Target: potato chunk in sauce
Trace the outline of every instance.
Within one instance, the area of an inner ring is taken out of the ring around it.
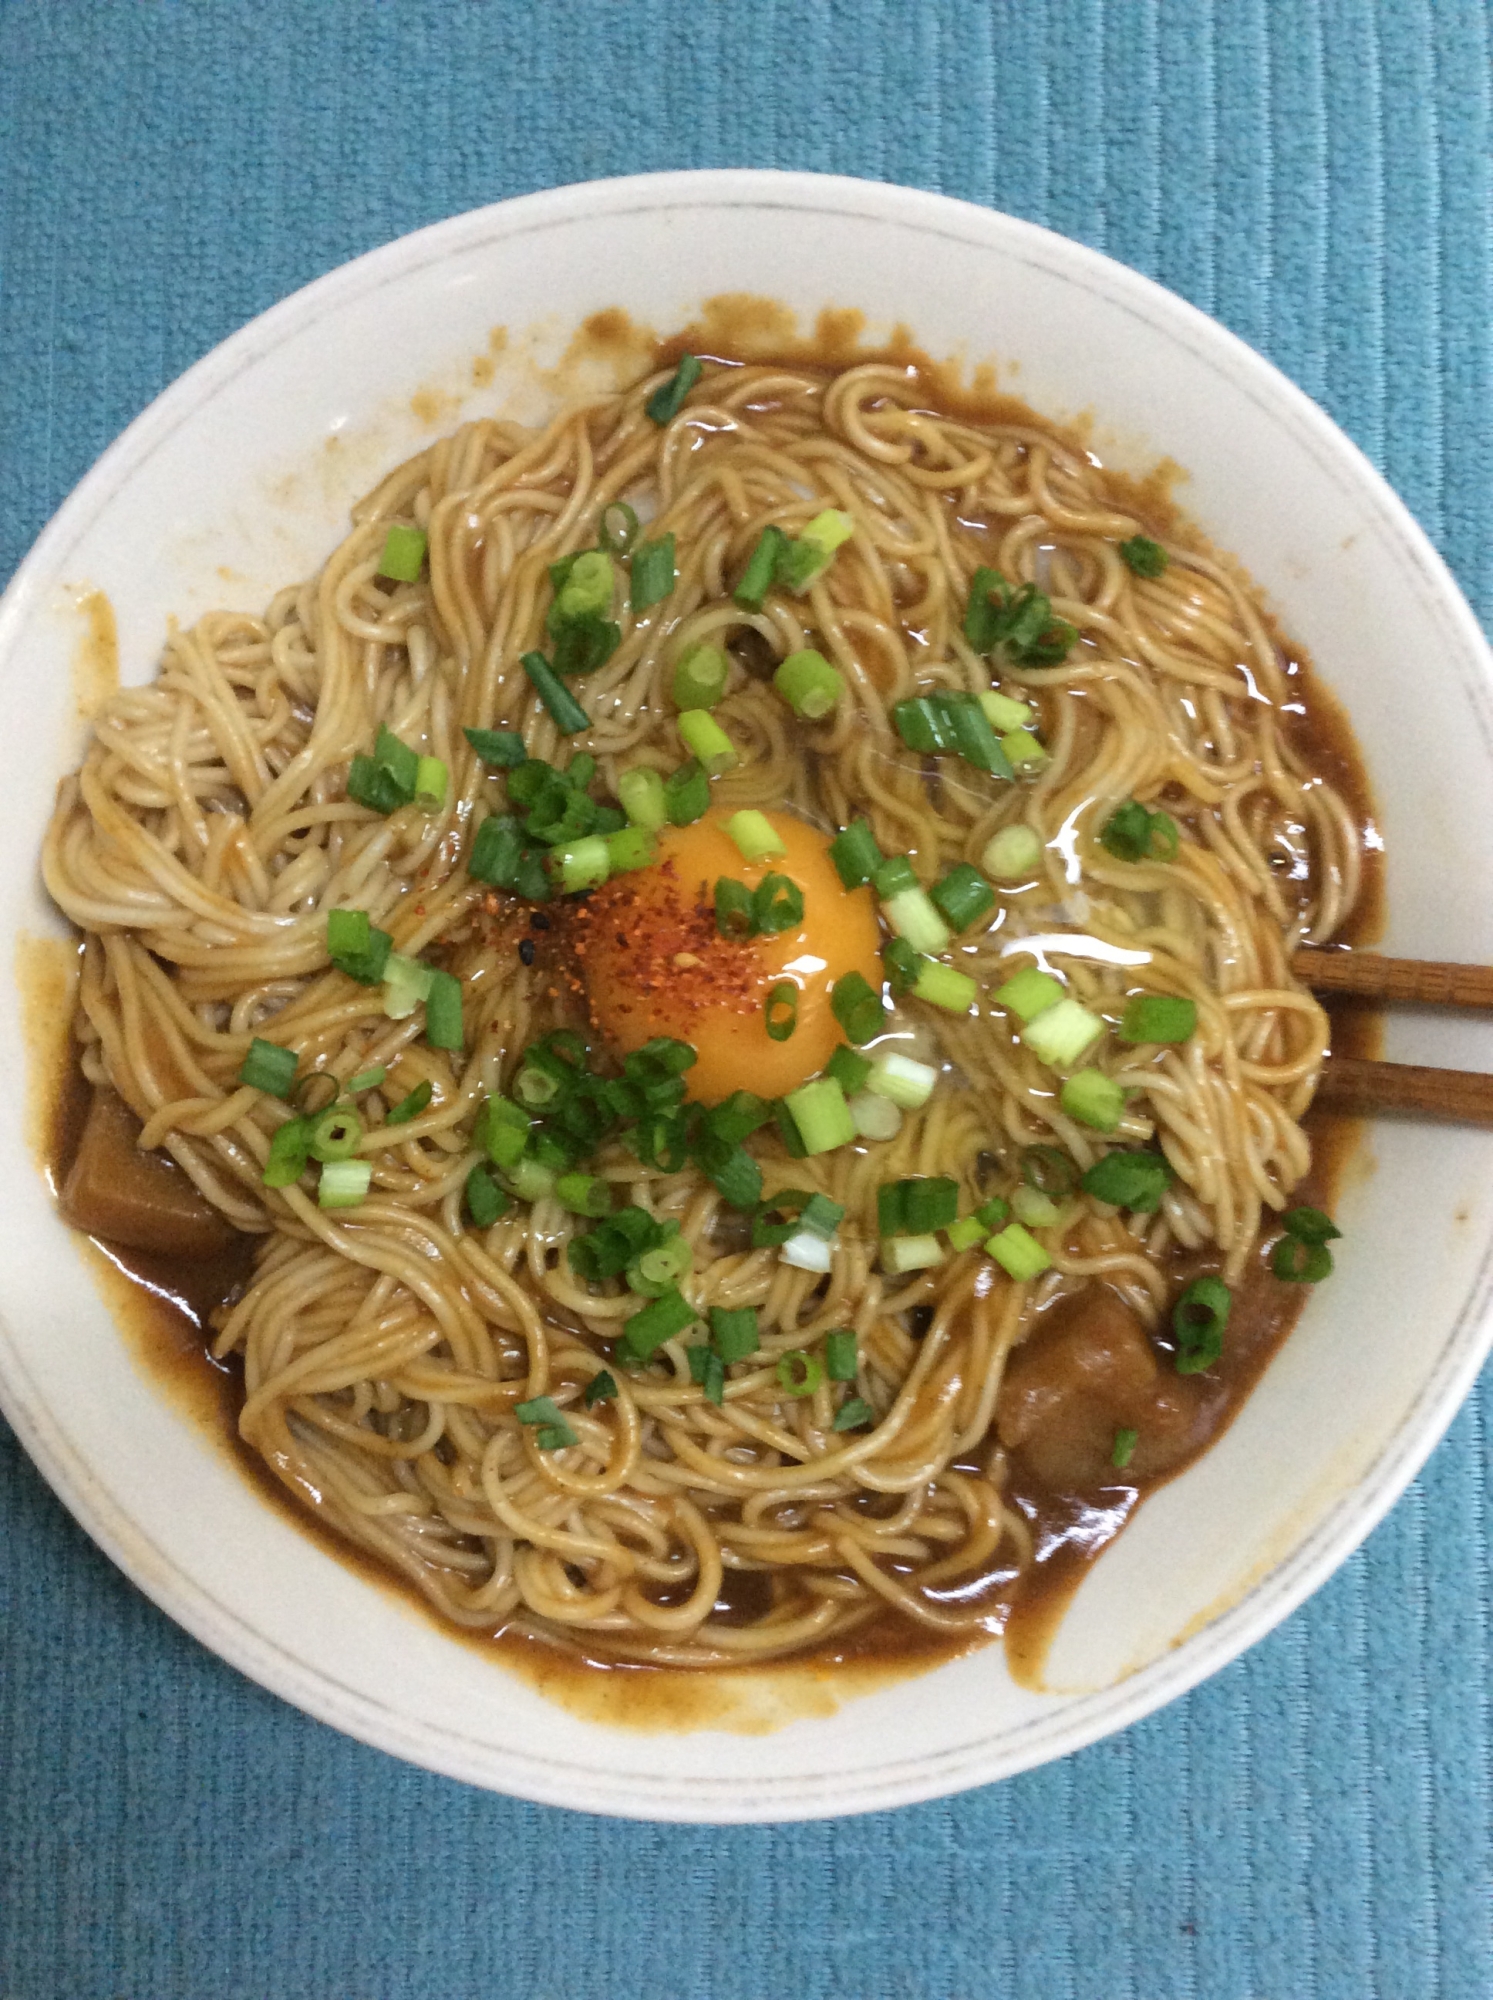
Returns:
[[[1108,1287],[1096,1286],[1049,1309],[1008,1364],[998,1404],[997,1427],[1000,1440],[1037,1484],[1056,1492],[1082,1493],[1114,1480],[1115,1433],[1133,1428],[1137,1440],[1126,1478],[1156,1478],[1200,1447],[1210,1427],[1217,1392],[1198,1378],[1178,1376],[1131,1309]]]

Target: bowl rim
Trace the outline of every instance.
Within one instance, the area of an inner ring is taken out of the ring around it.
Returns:
[[[0,1329],[0,1407],[43,1476],[94,1542],[172,1619],[259,1684],[349,1735],[439,1772],[539,1802],[635,1818],[736,1824],[827,1817],[922,1801],[1004,1777],[1084,1747],[1147,1715],[1211,1676],[1276,1627],[1339,1568],[1399,1499],[1453,1421],[1493,1343],[1493,1244],[1398,1428],[1361,1477],[1325,1507],[1289,1553],[1161,1656],[1107,1688],[1056,1708],[1024,1727],[1019,1750],[986,1737],[834,1779],[834,1797],[817,1795],[814,1778],[733,1777],[728,1793],[683,1776],[661,1781],[532,1759],[430,1728],[286,1653],[189,1577],[136,1525],[69,1444]],[[941,194],[839,175],[731,167],[624,176],[542,190],[459,213],[387,242],[326,272],[239,327],[168,385],[112,442],[79,481],[22,559],[0,601],[0,661],[7,656],[46,578],[56,575],[80,536],[136,470],[226,384],[335,306],[464,251],[608,214],[675,209],[781,208],[892,221],[1079,278],[1136,318],[1210,355],[1253,400],[1288,415],[1304,445],[1348,475],[1401,545],[1493,685],[1493,653],[1451,573],[1403,502],[1362,452],[1303,390],[1238,336],[1164,286],[1098,251],[1031,222]]]

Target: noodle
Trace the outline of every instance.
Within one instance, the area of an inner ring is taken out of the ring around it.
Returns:
[[[1293,947],[1332,936],[1359,893],[1359,841],[1349,809],[1294,745],[1283,709],[1294,693],[1262,612],[1225,565],[1181,542],[1158,578],[1136,576],[1117,551],[1142,526],[1093,466],[1037,421],[972,422],[930,409],[909,369],[870,363],[835,374],[773,364],[712,369],[666,428],[644,411],[661,378],[570,406],[536,433],[493,418],[467,424],[387,475],[317,577],[278,593],[262,618],[220,612],[169,636],[157,680],[111,700],[47,833],[46,883],[86,938],[78,1027],[87,1078],[112,1086],[216,1210],[261,1241],[250,1284],[221,1319],[214,1351],[243,1357],[242,1435],[309,1507],[408,1579],[459,1626],[516,1629],[605,1657],[692,1666],[750,1662],[838,1643],[887,1609],[941,1634],[974,1629],[1032,1557],[995,1421],[1005,1361],[1053,1302],[1104,1285],[1155,1330],[1174,1291],[1170,1259],[1203,1248],[1230,1285],[1310,1164],[1301,1125],[1326,1048],[1325,1016],[1290,974]],[[575,1276],[564,1246],[587,1225],[547,1196],[477,1230],[462,1210],[477,1111],[540,1034],[585,1020],[551,956],[521,961],[529,909],[467,875],[472,830],[502,791],[464,741],[464,727],[519,729],[532,757],[555,760],[563,741],[517,662],[544,641],[550,562],[594,543],[602,510],[621,500],[677,542],[676,586],[577,687],[606,795],[626,769],[678,764],[668,676],[686,646],[707,639],[733,648],[733,686],[716,712],[744,758],[712,788],[720,806],[786,808],[828,830],[864,815],[886,853],[909,852],[924,883],[1020,822],[1043,843],[1039,877],[963,955],[982,997],[968,1017],[904,1007],[901,1045],[948,1072],[894,1139],[791,1161],[770,1128],[752,1143],[767,1185],[821,1191],[848,1211],[828,1279],[744,1245],[739,1223],[706,1177],[649,1168],[613,1139],[590,1169],[688,1239],[692,1305],[757,1308],[761,1351],[731,1369],[718,1407],[693,1379],[682,1334],[633,1372],[609,1360],[634,1298]],[[1122,1051],[1109,1072],[1132,1093],[1114,1143],[1155,1141],[1176,1175],[1154,1214],[1129,1214],[1080,1195],[1047,1238],[1052,1268],[1023,1285],[977,1255],[897,1278],[877,1266],[877,1186],[902,1176],[951,1175],[973,1201],[1010,1182],[1024,1148],[1051,1144],[1085,1170],[1109,1142],[1062,1110],[1048,1071],[989,997],[1013,969],[1001,954],[1023,935],[1060,966],[1072,996],[1113,1020],[1137,989],[1193,999],[1198,1030],[1185,1044]],[[896,700],[991,683],[961,624],[978,565],[1039,585],[1079,640],[1058,666],[1000,666],[1001,687],[1036,706],[1049,759],[1035,780],[1001,784],[950,758],[930,773],[887,720]],[[383,1065],[386,1109],[428,1082],[428,1108],[365,1135],[369,1198],[341,1213],[261,1178],[284,1106],[236,1080],[251,1036],[265,1033],[338,1082]],[[360,908],[410,957],[432,948],[466,995],[466,1052],[438,1050],[327,961],[326,914]],[[741,611],[730,591],[766,525],[794,535],[825,506],[851,515],[856,532],[810,592]],[[453,774],[443,808],[380,815],[347,797],[347,766],[383,725]],[[832,1383],[785,1395],[776,1364],[834,1328],[854,1328],[870,1427],[836,1433]],[[802,725],[757,669],[812,644],[840,670],[847,694],[829,720]],[[1118,860],[1096,835],[1126,799],[1164,806],[1182,834],[1175,859]],[[391,589],[377,575],[392,521],[426,531],[428,571]],[[515,1407],[551,1397],[577,1443],[543,1451]],[[610,1362],[616,1397],[588,1408],[580,1392]]]

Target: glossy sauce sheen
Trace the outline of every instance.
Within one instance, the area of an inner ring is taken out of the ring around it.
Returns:
[[[1276,1282],[1258,1252],[1250,1276],[1235,1295],[1223,1356],[1202,1391],[1197,1442],[1163,1477],[1149,1480],[1121,1474],[1081,1493],[1047,1488],[1026,1472],[1016,1451],[1009,1496],[1031,1523],[1037,1560],[1015,1586],[995,1577],[969,1586],[990,1601],[990,1617],[957,1639],[910,1624],[890,1611],[858,1629],[848,1642],[797,1660],[710,1674],[589,1660],[510,1632],[466,1636],[439,1620],[441,1632],[497,1652],[544,1693],[594,1720],[646,1729],[714,1727],[751,1731],[836,1708],[841,1698],[930,1667],[1004,1633],[1008,1663],[1016,1679],[1036,1688],[1052,1633],[1088,1565],[1113,1540],[1150,1492],[1194,1461],[1228,1426],[1300,1313],[1308,1288]],[[204,1353],[209,1315],[241,1288],[251,1266],[253,1238],[221,1259],[192,1263],[96,1244],[113,1269],[104,1290],[145,1365],[192,1419],[221,1438],[252,1483],[285,1517],[370,1581],[425,1610],[419,1594],[327,1531],[238,1439],[236,1417],[241,1391],[237,1364],[216,1365]],[[979,371],[971,388],[900,335],[881,351],[860,347],[863,316],[850,312],[822,314],[812,340],[795,340],[791,316],[770,300],[726,298],[709,302],[703,322],[654,350],[661,365],[683,352],[834,368],[872,360],[895,361],[927,384],[930,402],[988,421],[1017,421],[1063,432],[996,388],[991,370]],[[1298,649],[1287,648],[1290,674],[1311,708],[1288,719],[1293,745],[1346,797],[1365,836],[1364,891],[1342,942],[1370,944],[1381,928],[1382,877],[1367,786],[1346,719]],[[47,1149],[54,1188],[60,1186],[80,1133],[88,1095],[72,1052],[50,1055],[47,1094],[55,1107]],[[1357,1122],[1314,1111],[1307,1118],[1314,1168],[1294,1198],[1328,1210],[1358,1130]],[[1108,478],[1150,533],[1175,533],[1179,524],[1166,490],[1178,469],[1164,466],[1146,483]],[[1351,1006],[1333,1014],[1333,1047],[1342,1054],[1373,1055],[1380,1041],[1377,1017]],[[598,354],[646,337],[615,311],[589,320],[578,342],[593,334]],[[755,1575],[729,1575],[721,1616],[752,1617]],[[785,1696],[774,1707],[742,1693],[765,1678]],[[1201,1265],[1178,1261],[1178,1285]]]

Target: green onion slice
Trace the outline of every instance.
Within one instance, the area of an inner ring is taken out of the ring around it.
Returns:
[[[597,538],[600,548],[610,554],[625,556],[636,538],[639,528],[637,512],[625,501],[613,501],[604,508],[599,520]]]
[[[1124,1470],[1128,1465],[1138,1442],[1138,1432],[1133,1428],[1119,1428],[1114,1435],[1111,1463],[1116,1470]]]
[[[422,1081],[388,1112],[385,1123],[391,1126],[410,1122],[429,1106],[433,1093],[433,1086],[428,1079]]]
[[[561,734],[570,735],[585,730],[590,724],[586,713],[541,653],[531,652],[522,656],[521,663],[524,671]]]
[[[874,1411],[864,1399],[857,1395],[847,1399],[835,1416],[832,1427],[835,1432],[844,1432],[862,1428],[874,1422]]]
[[[798,987],[792,980],[783,980],[775,983],[767,995],[764,1009],[765,1027],[769,1038],[777,1043],[791,1039],[796,1029],[798,1008]]]
[[[1128,1003],[1118,1031],[1120,1039],[1131,1044],[1175,1044],[1187,1040],[1195,1031],[1197,1023],[1197,1007],[1193,1000],[1179,996],[1146,994],[1134,996]]]
[[[776,1367],[776,1378],[781,1389],[792,1398],[799,1399],[812,1395],[823,1383],[825,1376],[824,1366],[816,1357],[803,1350],[789,1350],[779,1357]]]
[[[416,527],[396,523],[388,529],[376,573],[381,577],[396,581],[412,582],[418,579],[427,551],[427,537],[424,531]]]
[[[673,590],[676,578],[675,537],[672,531],[655,541],[637,543],[632,553],[630,567],[630,604],[634,613],[646,610],[667,598]]]
[[[238,1074],[239,1083],[265,1092],[283,1100],[289,1097],[299,1060],[298,1052],[257,1037],[252,1040]]]
[[[1216,1363],[1223,1350],[1224,1335],[1232,1303],[1232,1293],[1217,1276],[1205,1275],[1194,1280],[1184,1289],[1173,1310],[1172,1322],[1177,1344],[1175,1362],[1176,1371],[1182,1375],[1201,1372]]]
[[[829,1379],[842,1382],[855,1380],[858,1372],[857,1337],[854,1329],[835,1329],[825,1336],[825,1364]]]
[[[1120,543],[1118,551],[1122,559],[1134,573],[1144,578],[1156,578],[1164,573],[1170,563],[1167,551],[1158,543],[1142,535],[1138,534]]]
[[[704,365],[695,355],[685,354],[681,358],[672,377],[652,393],[645,406],[647,414],[654,423],[662,427],[670,423],[678,413],[689,393],[701,377]]]

